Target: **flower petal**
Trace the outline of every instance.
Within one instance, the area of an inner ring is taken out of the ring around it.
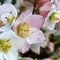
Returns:
[[[17,25],[23,23],[21,22],[26,22],[26,21],[28,17],[28,16],[32,15],[31,11],[32,12],[31,10],[27,10],[27,11],[21,13],[17,18],[13,25],[14,30]]]
[[[40,44],[32,44],[31,46],[31,50],[36,53],[39,54],[40,54]]]
[[[17,48],[18,49],[19,49],[25,44],[25,40],[24,40],[16,35],[15,34],[13,31],[10,30],[1,34],[0,35],[0,39],[10,39],[11,43],[12,41],[13,46]]]
[[[40,6],[40,14],[45,17],[47,16],[47,14],[51,8],[52,7],[52,3],[50,2],[45,3],[41,8]]]
[[[6,31],[10,29],[9,26],[5,25],[6,26],[0,27],[0,32],[2,32]]]
[[[60,0],[55,0],[55,3],[58,10],[60,10],[60,5],[59,7],[60,3]]]
[[[3,54],[4,53],[0,52],[0,60],[3,60]]]
[[[11,4],[6,3],[6,4],[1,5],[0,8],[0,16],[2,14],[11,12],[16,18],[17,16],[17,11],[15,7]],[[7,9],[7,7],[8,7],[8,8]]]
[[[4,54],[4,58],[7,60],[13,60],[11,59],[15,60],[18,60],[18,51],[14,48],[13,48],[6,54]]]
[[[28,23],[31,27],[41,28],[44,22],[44,20],[43,16],[37,15],[32,15],[32,14],[31,10],[27,10],[29,11],[24,12],[19,16],[14,24],[15,27],[16,25],[24,22]]]
[[[25,43],[23,47],[19,50],[20,52],[25,53],[28,51],[31,46],[31,44]]]
[[[40,6],[43,6],[45,3],[50,2],[52,1],[50,0],[40,0]]]
[[[41,28],[44,22],[44,20],[43,16],[39,15],[32,15],[28,18],[27,22],[31,27],[40,28]]]
[[[35,28],[31,28],[31,32],[29,37],[26,38],[26,42],[30,44],[42,43],[45,39],[44,34],[42,33],[43,32]]]
[[[46,29],[53,30],[55,27],[56,23],[51,23],[49,20],[49,18],[47,18],[44,23],[43,28]]]
[[[44,48],[47,46],[48,42],[49,41],[45,41],[41,43],[40,46]]]

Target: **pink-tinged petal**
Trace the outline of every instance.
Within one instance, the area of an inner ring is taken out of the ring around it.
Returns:
[[[46,17],[47,13],[48,13],[52,6],[52,3],[50,2],[45,3],[41,8],[40,6],[40,14],[45,17]]]
[[[12,30],[16,31],[17,24],[18,25],[22,23],[26,22],[27,18],[30,18],[27,16],[31,16],[32,15],[32,11],[31,10],[27,10],[27,11],[21,13],[17,18],[12,27]]]
[[[25,53],[28,51],[31,46],[31,44],[25,43],[23,47],[22,48],[21,47],[19,51],[24,54]]]
[[[44,34],[42,33],[43,32],[35,28],[31,28],[31,32],[29,36],[29,37],[26,38],[26,42],[29,44],[31,44],[42,43],[45,39]]]
[[[23,22],[26,21],[26,16],[28,16],[32,15],[32,10],[28,10],[26,11],[21,13],[17,18],[14,24],[14,26]]]
[[[15,27],[16,25],[21,23],[24,22],[28,23],[31,27],[41,28],[44,22],[44,20],[43,16],[37,15],[32,15],[32,14],[31,10],[27,10],[29,11],[24,12],[19,16],[14,24]]]
[[[40,6],[44,5],[46,3],[52,1],[50,0],[40,0]]]
[[[11,4],[9,3],[10,4],[7,3],[0,6],[0,15],[6,13],[10,13],[11,12],[16,18],[17,16],[17,11],[15,7]]]
[[[19,17],[15,20],[20,21],[22,21],[20,22],[25,21],[26,17],[27,16],[32,15],[32,10],[27,10],[23,12],[18,16]]]
[[[30,16],[29,17],[27,21],[26,21],[31,27],[40,28],[41,28],[44,22],[44,20],[43,16],[37,15],[32,15]]]

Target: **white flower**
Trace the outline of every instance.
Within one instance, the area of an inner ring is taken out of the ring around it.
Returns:
[[[16,60],[18,59],[18,53],[17,49],[13,46],[13,42],[12,35],[13,37],[12,31],[7,31],[9,32],[5,32],[1,34],[0,35],[0,60],[13,60],[11,59]]]
[[[8,30],[11,25],[12,25],[15,20],[17,16],[17,12],[15,7],[11,4],[6,3],[6,4],[1,5],[0,8],[0,32],[2,32]]]
[[[56,22],[57,24],[60,20],[60,11],[55,10],[57,9],[52,9],[48,14],[48,15],[45,20],[45,22],[43,26],[45,29],[53,30],[55,28]]]
[[[45,40],[45,37],[43,33],[40,29],[43,24],[44,20],[44,18],[43,17],[39,15],[34,15],[36,14],[32,15],[32,13],[29,9],[28,11],[23,12],[17,19],[15,22],[15,24],[14,24],[12,29],[15,33],[20,39],[21,44],[23,40],[25,43],[23,47],[22,48],[21,47],[19,51],[23,53],[26,53],[24,52],[28,51],[32,44],[41,43]],[[20,47],[19,44],[18,46]],[[22,39],[22,40],[21,41],[21,39]]]

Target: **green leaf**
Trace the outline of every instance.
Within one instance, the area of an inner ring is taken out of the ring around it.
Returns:
[[[53,39],[56,40],[60,40],[60,35],[56,36],[53,36]]]

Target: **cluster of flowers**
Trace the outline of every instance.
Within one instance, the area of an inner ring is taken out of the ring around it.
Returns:
[[[25,3],[27,7],[28,8],[24,11],[20,13],[22,14],[18,15],[17,10],[12,4],[8,3],[6,3],[0,6],[0,60],[13,60],[11,59],[15,60],[18,60],[18,51],[22,53],[26,53],[30,49],[34,52],[38,54],[40,54],[40,47],[45,48],[46,46],[49,47],[51,53],[52,52],[54,51],[54,45],[53,43],[49,41],[49,34],[57,32],[55,31],[57,30],[54,30],[57,22],[58,23],[60,20],[60,9],[59,5],[60,1],[58,0],[36,0],[35,5],[36,3],[36,9],[38,6],[39,10],[39,14],[34,13],[34,15],[32,12],[32,11],[34,12],[33,10],[33,6],[32,2],[31,5],[28,1],[24,1],[24,5]],[[23,58],[23,60],[33,60],[29,58],[25,59],[27,58]],[[46,30],[45,31],[44,33],[42,29]],[[20,1],[21,3],[23,2],[21,1]]]

